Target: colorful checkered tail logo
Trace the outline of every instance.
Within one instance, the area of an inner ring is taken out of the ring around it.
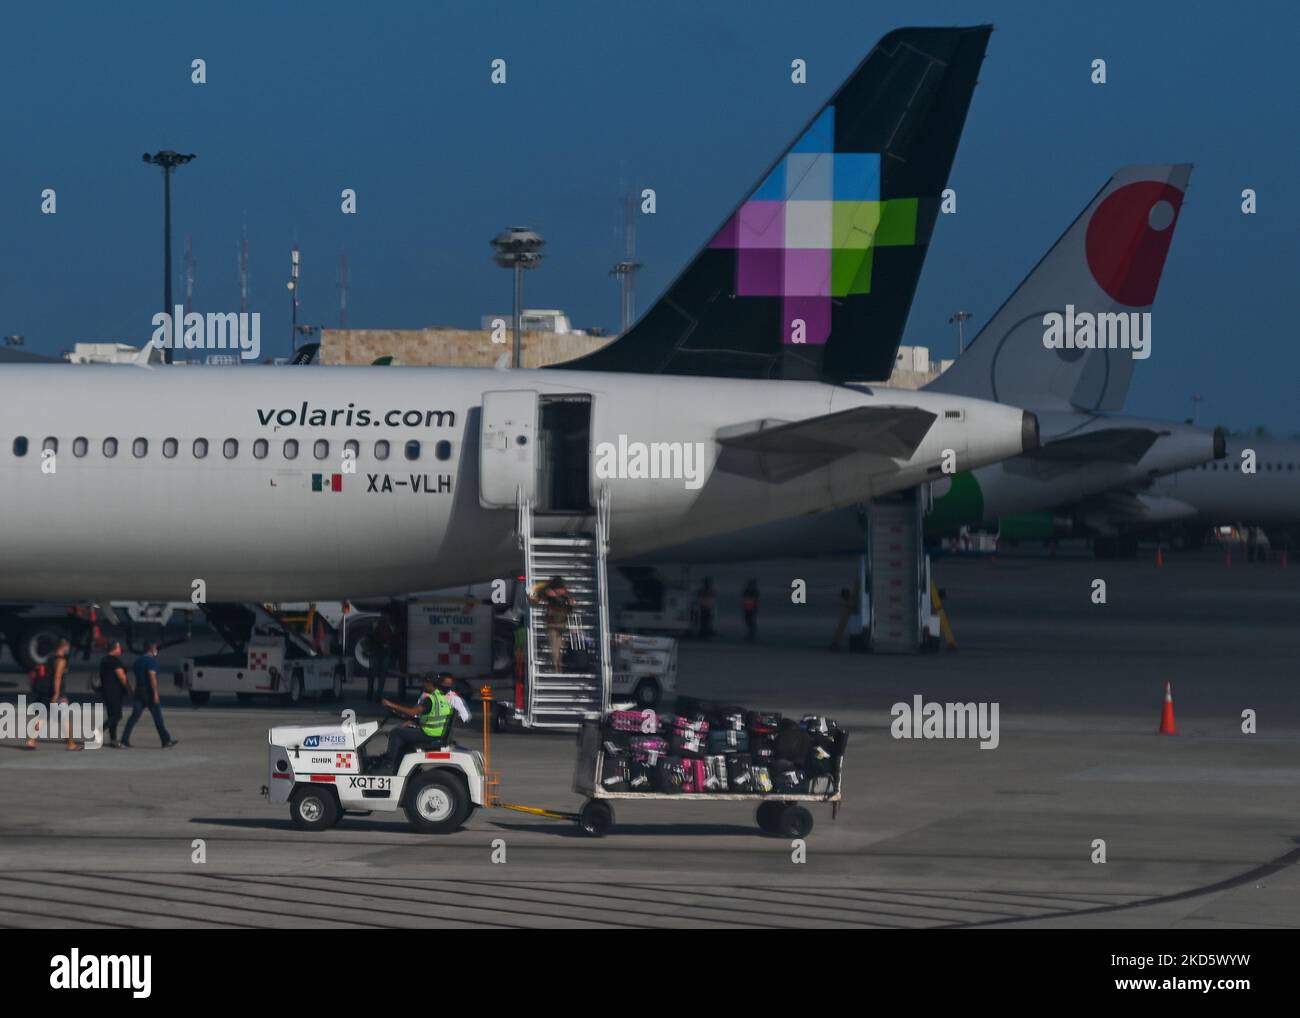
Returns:
[[[1056,315],[1074,322],[1090,315],[1099,333],[1136,332],[1140,314],[1151,311],[1193,169],[1190,164],[1127,166],[1114,174],[983,328],[954,365],[926,388],[1038,410],[1121,411],[1137,361],[1129,348],[1113,345],[1088,349],[1073,345],[1054,349],[1044,344],[1045,316]],[[1177,341],[1162,334],[1157,343]]]
[[[891,373],[991,29],[984,27],[898,30],[883,38],[756,182],[665,293],[628,332],[604,348],[562,368],[758,378],[792,378],[837,381],[886,379]],[[801,93],[813,97],[824,85],[813,66]],[[789,78],[773,77],[770,94],[793,87]]]

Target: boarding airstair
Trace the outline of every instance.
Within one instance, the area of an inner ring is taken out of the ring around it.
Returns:
[[[929,559],[925,552],[923,524],[930,488],[924,485],[873,500],[868,510],[868,576],[870,649],[876,653],[913,653],[937,645],[938,621],[931,604]]]
[[[563,657],[560,670],[554,670],[545,606],[530,604],[528,611],[528,641],[525,725],[531,728],[577,728],[585,720],[600,716],[610,708],[611,671],[607,571],[610,505],[608,488],[601,488],[595,514],[580,518],[575,528],[570,517],[562,531],[539,530],[533,503],[520,492],[518,499],[518,540],[524,553],[526,588],[530,594],[555,576],[562,577],[575,604],[563,633]]]

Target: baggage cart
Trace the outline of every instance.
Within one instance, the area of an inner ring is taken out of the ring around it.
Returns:
[[[794,838],[806,837],[812,831],[813,821],[808,805],[820,803],[830,804],[833,820],[837,815],[842,796],[843,752],[835,760],[833,790],[825,794],[776,792],[765,793],[701,792],[669,793],[659,792],[609,791],[601,784],[605,753],[602,747],[602,732],[599,722],[586,722],[580,728],[573,786],[574,791],[586,800],[576,818],[583,830],[591,836],[603,836],[613,824],[614,816],[612,802],[616,800],[653,800],[683,802],[757,802],[756,821],[763,832]]]

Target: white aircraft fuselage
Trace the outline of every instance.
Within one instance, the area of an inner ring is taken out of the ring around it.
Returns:
[[[485,397],[511,390],[589,405],[589,431],[577,437],[593,505],[605,486],[611,506],[610,542],[620,557],[819,510],[844,506],[933,479],[946,458],[965,470],[1021,453],[1037,423],[1017,408],[948,394],[806,383],[568,371],[367,367],[121,367],[13,366],[0,371],[3,434],[0,438],[0,599],[118,598],[188,601],[200,581],[207,601],[296,600],[383,596],[511,575],[520,567],[513,492],[540,490],[538,458],[559,441],[528,416],[529,396]],[[863,407],[926,409],[936,418],[910,455],[902,458],[867,449],[820,460],[782,482],[726,468],[717,435],[757,421],[796,422]],[[644,476],[626,456],[617,464],[627,476],[598,477],[598,451],[605,444],[625,450],[639,443],[679,444],[699,453],[696,478]],[[537,530],[571,528],[577,513],[546,514],[545,493],[538,495]],[[355,459],[345,460],[346,444],[355,442]]]

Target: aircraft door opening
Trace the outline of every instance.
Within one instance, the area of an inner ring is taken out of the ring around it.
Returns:
[[[540,397],[538,443],[540,447],[537,459],[536,510],[541,513],[591,514],[592,510],[590,479],[591,457],[591,395],[544,395]]]
[[[537,448],[538,394],[532,390],[486,391],[483,396],[480,436],[480,504],[486,508],[515,508],[519,490],[528,499],[535,499],[538,473]]]

